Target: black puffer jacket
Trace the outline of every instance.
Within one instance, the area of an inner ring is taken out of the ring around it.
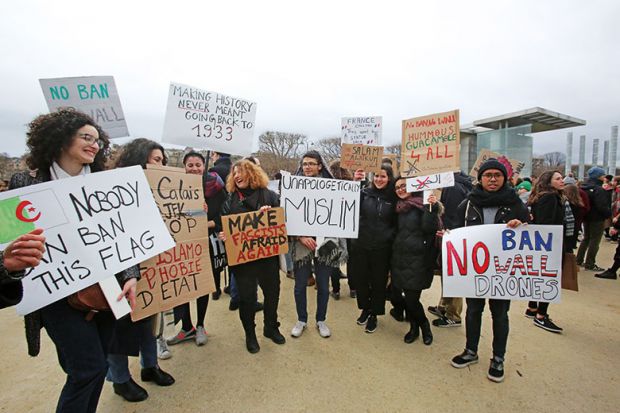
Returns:
[[[382,249],[391,246],[396,230],[395,197],[392,195],[393,191],[388,189],[380,190],[373,188],[366,188],[361,191],[360,216],[358,239],[352,239],[351,244],[354,249],[362,249],[371,250]]]
[[[454,229],[458,221],[457,216],[457,209],[461,202],[466,199],[473,186],[471,177],[461,172],[454,173],[455,185],[451,187],[442,188],[440,201],[446,210],[442,218],[444,227],[448,229]]]
[[[585,218],[585,222],[594,222],[603,221],[611,217],[611,192],[607,191],[602,188],[602,181],[595,179],[588,179],[581,187],[587,194],[590,201],[590,209]]]
[[[392,280],[395,286],[402,289],[421,290],[429,288],[432,282],[437,253],[434,241],[436,232],[439,228],[439,221],[438,214],[441,207],[437,204],[434,204],[430,212],[426,204],[423,210],[415,207],[406,212],[398,214],[398,220],[397,231],[392,250],[391,269]]]

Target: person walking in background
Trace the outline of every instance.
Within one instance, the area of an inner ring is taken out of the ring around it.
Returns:
[[[528,210],[509,183],[506,169],[503,164],[494,158],[490,158],[480,166],[477,177],[478,182],[466,199],[458,207],[458,221],[455,228],[476,225],[505,224],[508,228],[515,228],[528,220]],[[496,299],[489,299],[489,306],[492,314],[493,330],[493,355],[487,375],[488,379],[495,382],[500,382],[504,380],[504,361],[509,330],[509,321],[508,312],[510,308],[510,300]],[[466,346],[462,353],[452,358],[451,365],[456,368],[463,368],[478,362],[478,347],[481,331],[482,315],[486,302],[485,298],[467,298],[466,323]]]
[[[390,264],[390,260],[396,227],[394,180],[392,168],[388,164],[383,164],[380,171],[374,174],[370,187],[363,189],[360,194],[360,215],[358,237],[351,240],[351,248],[349,255],[352,265],[352,272],[347,275],[354,278],[354,283],[356,287],[358,308],[362,311],[357,321],[357,325],[365,325],[365,332],[372,333],[377,329],[377,316],[385,315],[386,288]]]
[[[576,260],[578,265],[583,265],[586,270],[597,271],[605,270],[596,265],[596,258],[604,231],[605,225],[605,221],[611,217],[611,193],[602,188],[605,172],[601,167],[594,166],[588,170],[588,180],[580,187],[587,193],[590,203],[590,209],[585,218],[584,227],[584,237],[578,249]]]

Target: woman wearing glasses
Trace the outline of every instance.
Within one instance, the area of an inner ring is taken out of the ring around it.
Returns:
[[[395,287],[404,291],[405,306],[410,322],[410,330],[404,337],[405,343],[412,343],[419,337],[421,329],[424,345],[431,345],[433,338],[429,321],[426,316],[420,298],[422,291],[430,287],[433,279],[433,273],[436,262],[437,252],[435,245],[435,234],[441,227],[439,216],[442,212],[443,208],[434,195],[427,197],[428,205],[424,205],[423,192],[407,193],[406,188],[406,179],[401,177],[397,179],[395,187],[398,200],[396,206],[396,212],[398,219],[397,231],[392,250],[391,269],[392,281]]]
[[[353,276],[357,294],[357,303],[361,313],[357,321],[357,325],[365,325],[365,333],[373,333],[377,327],[377,316],[385,314],[386,287],[390,263],[390,259],[395,230],[396,217],[395,212],[394,178],[392,169],[389,165],[383,164],[379,172],[374,175],[370,187],[361,190],[360,215],[358,238],[351,240],[351,251],[352,273],[348,276]]]
[[[59,362],[68,377],[58,400],[56,412],[95,412],[97,407],[107,368],[106,357],[115,319],[111,312],[98,312],[91,321],[87,321],[84,312],[74,309],[64,298],[26,316],[25,320],[29,354],[35,356],[39,353],[40,339],[40,326],[44,327],[56,347]],[[103,170],[109,141],[105,132],[87,115],[72,109],[62,109],[55,112],[37,117],[28,125],[27,144],[30,152],[26,161],[32,172],[18,173],[12,177],[10,185],[11,189],[90,173]],[[133,307],[135,303],[136,279],[140,276],[136,266],[117,274],[117,279],[123,287],[122,294],[128,298]]]

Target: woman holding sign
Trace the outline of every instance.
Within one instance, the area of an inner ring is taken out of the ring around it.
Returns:
[[[25,317],[29,354],[35,356],[39,353],[40,341],[40,327],[44,327],[55,345],[60,365],[68,376],[58,401],[56,412],[96,412],[107,369],[106,357],[114,323],[112,312],[104,311],[96,313],[90,321],[85,318],[86,313],[69,306],[68,299],[64,298]],[[12,189],[91,173],[103,170],[109,144],[107,134],[87,115],[72,109],[62,109],[55,112],[37,117],[28,125],[27,144],[30,151],[26,162],[33,171],[20,173],[13,176],[10,185]],[[125,295],[134,306],[135,302],[136,279],[140,277],[137,268],[133,267],[117,275],[118,282],[124,286],[120,298]]]
[[[382,164],[380,172],[374,174],[370,187],[364,188],[361,193],[359,231],[358,238],[351,240],[351,250],[352,274],[357,293],[357,304],[362,313],[357,320],[357,325],[365,325],[365,333],[373,333],[377,327],[377,316],[385,315],[386,288],[393,242],[396,231],[396,216],[395,212],[396,200],[394,193],[394,180],[392,168],[386,164]]]
[[[239,306],[239,314],[246,336],[246,348],[251,353],[256,353],[261,350],[255,333],[256,289],[257,281],[263,292],[264,298],[264,324],[263,335],[277,344],[285,344],[285,337],[280,333],[277,312],[280,290],[279,267],[279,260],[278,255],[241,264],[235,265],[234,270],[240,299]],[[226,188],[229,193],[227,199],[222,207],[222,216],[263,210],[279,206],[279,198],[277,194],[267,188],[269,180],[264,171],[257,165],[247,160],[241,160],[234,164],[226,182]],[[219,238],[225,238],[222,231]]]
[[[404,337],[405,343],[413,343],[419,336],[421,329],[424,345],[431,345],[433,338],[429,321],[426,316],[420,298],[422,291],[430,287],[433,279],[433,273],[436,263],[437,251],[435,245],[435,235],[441,226],[439,217],[444,209],[433,194],[427,198],[428,205],[424,205],[423,192],[407,193],[405,178],[399,177],[395,185],[396,194],[399,199],[396,204],[396,213],[398,217],[397,231],[392,248],[391,269],[392,281],[395,287],[404,291],[406,310],[410,320],[410,330]]]

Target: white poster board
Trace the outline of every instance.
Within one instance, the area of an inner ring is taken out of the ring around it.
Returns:
[[[162,138],[163,142],[191,147],[197,149],[207,149],[219,152],[240,155],[250,155],[253,150],[253,134],[255,125],[256,109],[256,103],[177,83],[170,83],[169,94]]]
[[[39,79],[49,110],[54,111],[61,107],[73,107],[91,116],[97,124],[101,126],[111,138],[130,136],[113,76],[90,76],[88,77],[73,77],[61,78]]]
[[[382,138],[382,116],[363,116],[361,117],[345,117],[341,118],[341,143],[370,145],[377,146],[381,146]]]
[[[412,192],[425,191],[446,187],[454,186],[454,174],[451,172],[446,172],[444,173],[434,174],[432,175],[418,176],[406,179],[407,191],[408,193]]]
[[[37,227],[45,228],[46,248],[40,265],[29,271],[23,281],[24,296],[22,302],[17,305],[17,312],[21,315],[30,313],[153,256],[174,246],[174,242],[162,220],[142,170],[139,166],[135,166],[43,183],[6,192],[0,193],[0,208],[3,213],[2,222],[11,224],[9,233],[3,228],[3,239],[14,238]],[[48,215],[62,217],[58,219],[47,219]],[[14,215],[6,214],[12,210]]]
[[[357,238],[359,224],[360,202],[360,182],[321,178],[315,178],[283,174],[281,181],[281,200],[280,204],[284,209],[288,235],[351,238]]]
[[[522,225],[514,229],[508,228],[504,223],[496,225],[478,225],[456,229],[444,234],[442,249],[443,287],[443,296],[450,297],[490,298],[529,301],[560,302],[561,296],[562,248],[563,226]]]

